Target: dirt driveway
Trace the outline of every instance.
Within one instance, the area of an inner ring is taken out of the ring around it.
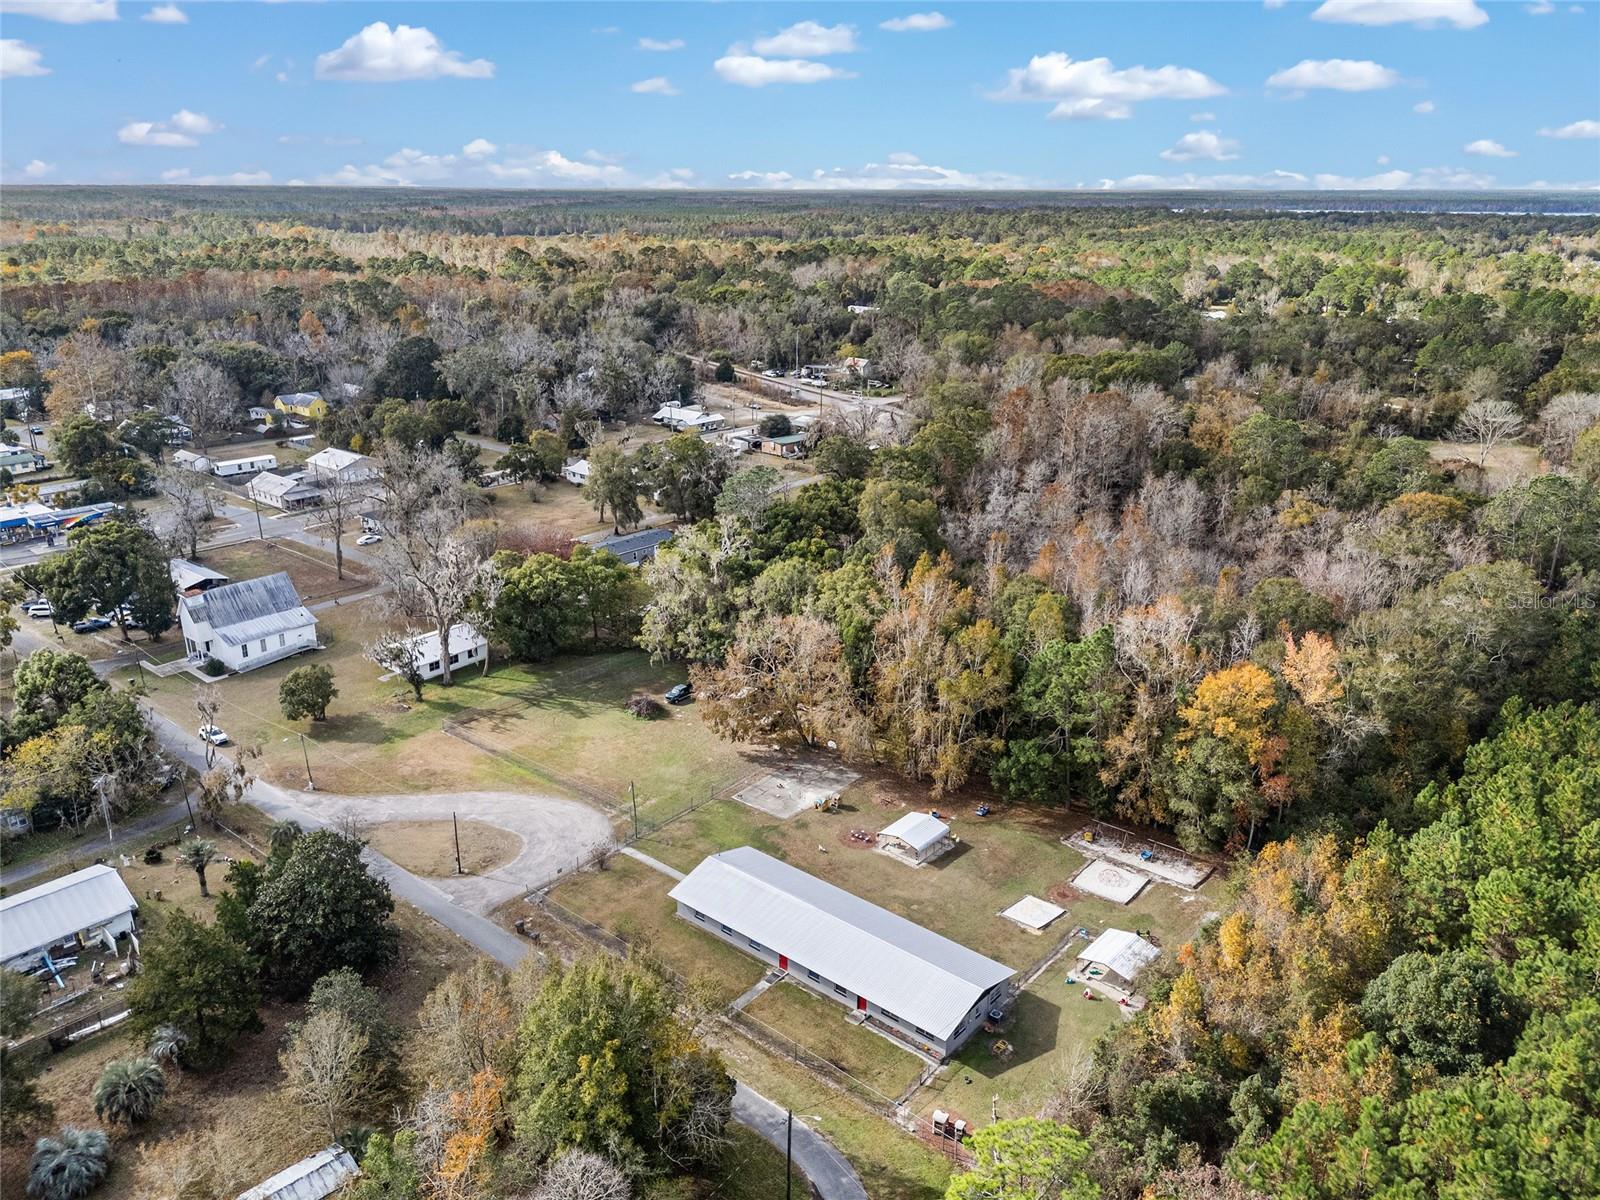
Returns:
[[[394,821],[449,821],[452,815],[505,829],[521,839],[521,852],[505,865],[483,874],[429,879],[458,905],[484,915],[507,900],[544,885],[569,872],[589,853],[614,841],[610,819],[593,809],[575,801],[534,794],[498,792],[476,792],[356,796],[285,790],[294,804],[334,826],[349,817],[368,825]]]

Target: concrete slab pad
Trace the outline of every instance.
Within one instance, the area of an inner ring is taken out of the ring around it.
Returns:
[[[1128,904],[1140,893],[1149,881],[1147,876],[1135,871],[1115,866],[1105,861],[1093,861],[1072,880],[1072,886],[1084,892],[1121,904]]]
[[[999,914],[1033,932],[1040,932],[1055,920],[1064,914],[1066,910],[1060,906],[1031,895],[1027,895]]]
[[[767,774],[734,794],[733,799],[781,819],[787,819],[814,808],[820,802],[837,795],[860,778],[859,774],[838,764],[800,764]]]

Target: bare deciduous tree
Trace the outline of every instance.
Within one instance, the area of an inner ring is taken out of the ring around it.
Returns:
[[[364,1058],[369,1038],[344,1011],[328,1008],[313,1015],[297,1029],[279,1059],[284,1075],[283,1091],[301,1109],[307,1127],[334,1140],[347,1120],[360,1109],[368,1076]]]
[[[575,1149],[564,1152],[549,1165],[529,1200],[631,1200],[632,1192],[628,1178],[621,1168],[601,1155]]]
[[[343,579],[343,541],[345,524],[373,500],[371,484],[358,482],[332,471],[319,482],[321,494],[321,508],[334,548],[337,578]]]
[[[162,489],[171,501],[169,508],[173,521],[172,541],[191,558],[198,556],[198,545],[206,524],[215,515],[206,476],[198,472],[179,467],[171,467],[162,472]]]
[[[1508,402],[1497,400],[1478,400],[1468,405],[1459,418],[1452,436],[1458,441],[1475,443],[1479,446],[1478,467],[1483,468],[1489,455],[1495,447],[1518,436],[1523,430],[1524,420],[1516,408]]]
[[[184,358],[173,369],[170,397],[173,415],[189,427],[198,448],[204,450],[216,434],[230,425],[237,413],[240,399],[239,387],[231,376],[216,366],[198,358]]]

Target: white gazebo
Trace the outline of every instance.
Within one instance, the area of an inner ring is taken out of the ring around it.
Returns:
[[[920,866],[932,861],[954,846],[949,826],[930,813],[913,812],[905,815],[878,834],[877,849],[915,866]]]

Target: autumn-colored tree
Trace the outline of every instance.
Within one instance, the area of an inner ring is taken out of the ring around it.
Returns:
[[[439,1198],[445,1200],[478,1195],[477,1183],[500,1131],[506,1124],[504,1101],[507,1080],[491,1068],[484,1068],[474,1074],[467,1089],[452,1093],[449,1104],[449,1117],[455,1130],[446,1141],[437,1174]]]
[[[1331,638],[1312,630],[1297,642],[1292,633],[1285,631],[1284,677],[1305,705],[1316,713],[1344,698],[1345,688],[1338,674],[1338,651]]]

